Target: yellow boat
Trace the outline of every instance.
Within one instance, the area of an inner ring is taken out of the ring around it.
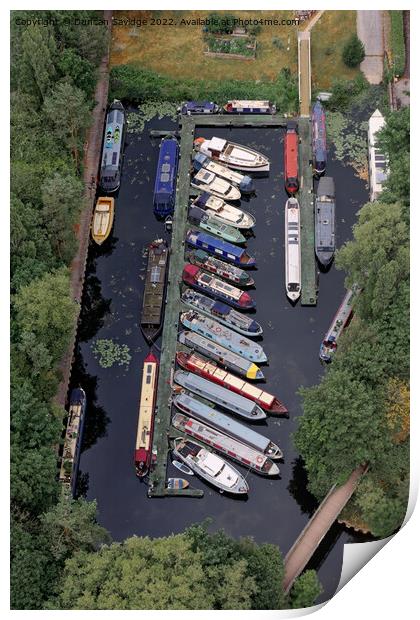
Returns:
[[[97,202],[95,208],[91,228],[92,238],[99,246],[106,240],[110,233],[112,228],[114,216],[114,198],[108,197],[100,197]]]

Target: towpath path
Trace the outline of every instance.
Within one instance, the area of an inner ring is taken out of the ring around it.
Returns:
[[[357,33],[358,37],[364,45],[365,49],[365,58],[360,66],[361,70],[370,84],[378,84],[382,81],[383,69],[384,44],[383,35],[383,18],[382,11],[374,11],[362,10],[357,12]]]
[[[87,135],[84,152],[84,206],[80,219],[77,231],[78,249],[70,267],[70,293],[72,298],[78,306],[77,318],[75,322],[69,346],[59,366],[62,377],[55,399],[60,406],[64,407],[68,390],[77,332],[77,327],[80,310],[89,241],[89,236],[93,205],[95,197],[103,127],[108,95],[109,69],[109,46],[100,63],[95,94],[95,100],[96,104],[92,114],[92,122]],[[104,19],[108,21],[109,41],[111,41],[112,11],[104,11]]]

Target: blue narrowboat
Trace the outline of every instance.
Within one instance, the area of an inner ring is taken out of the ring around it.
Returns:
[[[177,139],[173,137],[166,137],[161,141],[158,165],[157,168],[154,192],[154,213],[159,218],[164,218],[172,214],[174,210],[176,189],[177,175],[179,152],[179,147]]]
[[[203,232],[199,232],[195,230],[188,230],[186,238],[186,242],[191,246],[198,249],[202,249],[211,254],[242,267],[254,267],[256,263],[255,258],[249,255],[244,248],[233,245],[233,244]]]
[[[313,165],[315,174],[319,176],[323,174],[326,170],[327,156],[326,131],[326,117],[324,109],[319,99],[313,107],[312,114],[312,131],[313,153]]]
[[[187,115],[202,114],[214,114],[219,112],[219,106],[213,102],[207,101],[187,101],[181,106],[180,110],[181,114]]]
[[[276,114],[276,106],[272,104],[267,100],[229,100],[223,108],[226,113],[235,114]]]
[[[104,141],[103,144],[99,185],[107,193],[111,193],[117,191],[120,185],[121,170],[122,164],[122,154],[124,142],[125,130],[125,110],[122,104],[119,100],[114,100],[109,109],[106,117]]]

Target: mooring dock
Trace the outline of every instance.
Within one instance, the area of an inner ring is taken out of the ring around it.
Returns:
[[[181,139],[177,189],[173,222],[164,325],[163,329],[159,379],[157,392],[153,450],[156,461],[149,477],[149,497],[180,496],[201,497],[204,493],[198,489],[170,490],[166,488],[166,475],[169,446],[169,438],[174,435],[171,426],[171,380],[174,369],[181,307],[180,295],[181,289],[181,276],[183,267],[189,198],[192,193],[190,186],[190,176],[191,156],[196,127],[252,127],[256,128],[279,127],[286,128],[287,118],[274,115],[197,115],[192,117],[184,116],[180,117],[180,129],[178,133]],[[312,152],[310,122],[308,118],[299,119],[300,143],[301,180],[300,201],[302,212],[301,224],[302,228],[302,305],[316,305],[316,286],[314,248],[314,226],[311,153]],[[153,132],[153,137],[161,137],[164,132]]]
[[[301,210],[301,278],[302,284],[301,305],[310,306],[316,305],[317,297],[317,288],[316,263],[314,249],[314,239],[315,235],[314,224],[313,176],[312,165],[312,131],[310,118],[299,118],[299,134],[300,138],[299,151],[299,158],[301,173],[299,197],[299,201]]]

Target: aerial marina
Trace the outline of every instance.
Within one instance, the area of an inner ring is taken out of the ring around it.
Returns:
[[[91,609],[291,609],[325,602],[337,589],[345,544],[390,538],[403,522],[409,478],[409,158],[409,48],[397,55],[389,38],[409,31],[409,11],[273,11],[273,16],[297,19],[295,25],[275,31],[269,26],[239,24],[243,12],[195,9],[188,11],[72,11],[70,15],[104,19],[100,27],[68,28],[65,11],[27,11],[25,15],[56,20],[45,28],[18,27],[12,15],[11,216],[11,523],[12,608],[25,608]],[[375,23],[383,34],[384,56],[370,56],[369,39],[358,27]],[[371,82],[363,55],[377,64],[382,76]],[[151,27],[169,17],[179,24],[171,28]],[[222,30],[220,15],[236,21]],[[122,27],[123,16],[135,18],[130,28]],[[269,12],[252,10],[250,16],[267,17]],[[195,25],[179,27],[192,16]],[[29,97],[36,85],[41,97]]]

